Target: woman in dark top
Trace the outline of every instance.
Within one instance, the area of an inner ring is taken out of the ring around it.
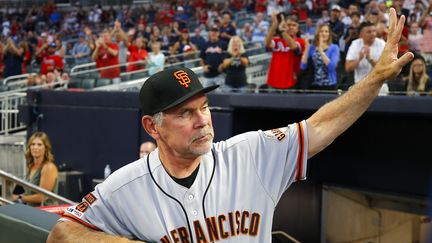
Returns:
[[[407,95],[412,95],[410,96],[417,95],[427,94],[431,95],[432,87],[432,82],[427,72],[424,58],[421,56],[416,56],[413,61],[412,61],[410,66],[410,70],[407,83]]]
[[[3,61],[4,63],[4,78],[6,78],[10,76],[13,76],[22,74],[22,65],[24,57],[24,50],[21,46],[17,47],[12,39],[13,38],[8,38],[5,46],[4,53]]]
[[[233,36],[230,40],[228,46],[227,53],[221,65],[219,66],[220,72],[226,72],[225,84],[222,90],[229,91],[237,91],[235,90],[245,91],[247,84],[246,68],[249,64],[249,60],[244,48],[242,39],[237,36]]]
[[[42,132],[35,132],[29,139],[25,154],[25,158],[27,162],[27,171],[26,180],[31,183],[36,185],[42,188],[56,193],[57,189],[58,169],[54,162],[54,157],[52,153],[51,143],[46,133]],[[13,200],[18,202],[27,204],[33,206],[53,205],[57,203],[52,199],[45,198],[42,194],[26,189],[24,193],[17,195],[13,195]]]

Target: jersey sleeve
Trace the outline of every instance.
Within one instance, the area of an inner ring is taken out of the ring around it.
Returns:
[[[266,131],[259,131],[256,133],[250,133],[247,135],[251,153],[256,167],[256,171],[263,186],[269,193],[275,203],[278,202],[284,191],[294,182],[306,179],[308,143],[307,138],[307,128],[306,121],[293,124],[283,128],[274,129]]]
[[[359,53],[358,53],[359,51],[357,47],[357,42],[355,41],[353,41],[351,45],[348,49],[347,55],[346,56],[346,60],[353,61],[353,60],[357,60],[359,57]]]
[[[86,195],[79,204],[69,207],[59,220],[62,221],[67,220],[74,221],[95,230],[103,231],[109,234],[123,236],[129,238],[133,238],[133,236],[120,221],[114,209],[109,203],[109,195],[108,197],[104,191],[105,182],[97,186],[94,191]]]

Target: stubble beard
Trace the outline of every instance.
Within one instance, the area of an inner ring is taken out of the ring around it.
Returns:
[[[213,128],[206,128],[202,130],[201,129],[200,133],[195,136],[191,139],[190,146],[190,152],[195,155],[200,156],[205,154],[209,152],[211,148],[211,146],[213,142],[214,136],[214,132]],[[210,136],[210,138],[202,144],[197,145],[199,146],[194,146],[196,140],[197,140],[203,137],[204,136]]]

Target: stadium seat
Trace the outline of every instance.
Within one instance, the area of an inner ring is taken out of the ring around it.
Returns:
[[[96,79],[92,78],[85,78],[87,79],[83,79],[81,83],[81,88],[86,89],[92,89],[94,88],[96,83]]]
[[[96,83],[96,87],[99,87],[108,85],[112,84],[112,80],[111,79],[103,78],[99,78],[101,79],[97,79]]]
[[[69,81],[68,86],[68,88],[80,88],[82,83],[82,80],[79,78],[73,78]]]
[[[133,80],[143,78],[148,76],[146,72],[140,72],[132,74],[130,80]]]

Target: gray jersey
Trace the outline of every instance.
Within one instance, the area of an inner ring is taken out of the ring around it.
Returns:
[[[304,179],[306,174],[308,145],[307,140],[307,126],[305,121],[282,128],[265,131],[249,132],[235,136],[227,140],[213,144],[212,151],[203,156],[196,179],[189,189],[176,183],[165,170],[159,159],[158,150],[143,158],[116,171],[93,191],[85,197],[81,203],[68,209],[61,220],[69,219],[77,221],[92,228],[101,230],[108,233],[151,242],[210,242],[214,241],[229,242],[271,242],[271,233],[274,210],[283,193],[293,182]]]

